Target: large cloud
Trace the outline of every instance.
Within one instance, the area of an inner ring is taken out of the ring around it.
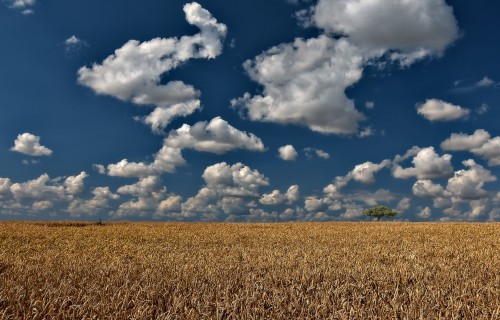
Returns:
[[[10,188],[13,195],[15,199],[21,200],[25,199],[48,200],[63,200],[67,197],[64,186],[56,184],[52,184],[50,178],[47,174],[43,174],[36,179],[32,180],[22,183],[16,183],[12,184]]]
[[[165,140],[164,145],[174,148],[187,148],[196,150],[221,154],[234,149],[246,149],[256,151],[264,151],[265,148],[261,140],[253,134],[238,130],[230,125],[218,116],[207,123],[206,121],[196,123],[192,126],[185,124],[177,130],[172,130],[169,135]]]
[[[52,154],[52,150],[40,144],[40,137],[29,133],[24,133],[18,135],[16,140],[14,142],[14,146],[10,149],[13,151],[22,153],[26,155],[33,156],[49,156]]]
[[[421,0],[417,1],[397,0],[320,0],[314,10],[313,23],[331,33],[345,35],[356,45],[377,50],[398,50],[402,53],[393,56],[399,59],[413,60],[430,54],[439,55],[443,53],[447,46],[458,37],[458,27],[451,7],[443,0]]]
[[[444,189],[442,186],[438,184],[434,184],[431,180],[417,180],[413,186],[412,188],[413,192],[414,195],[420,197],[429,197],[433,198],[438,197],[442,197],[445,193]]]
[[[79,175],[74,176],[70,176],[65,179],[64,184],[66,193],[73,195],[77,195],[83,192],[84,190],[84,179],[88,177],[87,173],[82,171]]]
[[[417,110],[418,113],[427,119],[431,121],[449,121],[466,118],[470,115],[470,110],[461,107],[441,100],[435,99],[430,99],[423,103],[418,105]]]
[[[419,179],[432,179],[450,177],[453,173],[453,167],[451,163],[452,155],[446,154],[439,156],[433,147],[427,147],[429,148],[420,149],[412,160],[414,167],[407,168],[403,168],[396,162],[393,168],[393,177],[401,179],[407,179],[411,177],[416,177]],[[412,152],[419,149],[411,149]],[[400,162],[400,159],[396,160]]]
[[[206,10],[197,3],[193,2],[185,5],[184,10],[187,22],[199,28],[201,33],[191,36],[184,36],[180,38],[157,38],[141,43],[135,40],[130,40],[106,59],[100,64],[95,64],[90,67],[82,67],[78,72],[78,79],[80,83],[93,89],[96,93],[109,95],[125,101],[130,101],[142,105],[154,105],[156,109],[149,115],[142,120],[151,126],[154,131],[159,131],[167,126],[174,117],[188,115],[200,108],[199,92],[191,86],[179,81],[170,82],[165,85],[160,83],[162,75],[186,61],[195,58],[202,58],[209,59],[214,58],[221,53],[223,41],[227,32],[226,26],[220,23]]]
[[[467,170],[463,169],[455,172],[454,176],[448,180],[447,190],[453,194],[453,195],[462,199],[469,199],[476,200],[487,196],[488,192],[483,187],[486,182],[492,182],[497,180],[495,176],[489,171],[484,168],[471,159],[462,162],[468,168]]]
[[[489,133],[483,129],[477,129],[471,136],[463,133],[453,134],[447,139],[441,143],[441,147],[445,150],[460,151],[469,151],[487,160],[490,166],[496,166],[500,165],[500,137],[489,138],[491,137]]]
[[[245,62],[244,67],[251,78],[264,87],[263,94],[252,96],[247,92],[242,98],[232,100],[233,106],[240,106],[251,120],[289,124],[296,124],[306,126],[314,131],[325,133],[350,134],[357,132],[359,122],[365,119],[364,115],[357,111],[352,100],[345,95],[345,89],[361,79],[362,71],[363,57],[359,49],[344,39],[335,40],[323,35],[309,40],[297,39],[292,44],[282,44],[272,48],[258,56],[254,60]]]
[[[484,144],[481,147],[470,150],[474,153],[486,159],[487,159],[489,165],[492,166],[499,166],[500,164],[500,137],[496,137],[489,140]]]
[[[364,66],[373,60],[388,58],[407,66],[420,59],[430,56],[441,55],[447,46],[457,38],[458,28],[451,8],[442,0],[405,1],[395,0],[320,0],[311,12],[309,22],[327,31],[328,35],[323,34],[311,39],[297,39],[292,43],[284,43],[273,47],[253,59],[244,63],[245,70],[252,79],[263,87],[262,93],[254,95],[246,93],[240,98],[232,100],[232,105],[241,107],[242,113],[252,120],[305,126],[314,131],[331,134],[357,134],[361,137],[372,134],[371,128],[358,132],[359,123],[365,119],[364,115],[356,109],[352,100],[347,97],[345,91],[361,79]],[[335,39],[329,35],[334,34],[339,37]],[[383,59],[378,66],[384,67]],[[302,12],[302,17],[308,16]]]
[[[482,129],[477,129],[472,135],[468,135],[463,133],[456,134],[456,133],[451,134],[450,138],[447,139],[441,143],[441,148],[444,150],[456,151],[465,150],[470,150],[474,149],[479,148],[485,144],[490,138],[490,134],[486,130]]]

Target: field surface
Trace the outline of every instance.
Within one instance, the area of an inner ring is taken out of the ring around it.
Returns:
[[[109,224],[2,222],[0,226],[0,319],[500,319],[500,223],[313,223],[259,224],[159,223],[113,223]]]

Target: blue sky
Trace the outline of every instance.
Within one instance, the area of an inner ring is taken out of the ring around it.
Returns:
[[[496,61],[500,53],[498,5],[493,1],[396,0],[242,1],[124,1],[0,0],[0,22],[0,219],[169,220],[198,221],[313,221],[364,220],[363,209],[377,205],[387,205],[399,211],[397,219],[415,221],[500,221],[499,167],[500,163],[499,101],[500,71]]]

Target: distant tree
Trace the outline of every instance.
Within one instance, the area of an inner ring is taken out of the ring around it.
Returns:
[[[376,217],[378,222],[383,217],[392,217],[398,214],[397,213],[397,212],[393,210],[386,206],[375,206],[377,207],[372,207],[363,211],[364,215],[371,217]]]

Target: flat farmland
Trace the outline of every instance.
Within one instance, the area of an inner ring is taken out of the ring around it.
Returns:
[[[77,222],[0,222],[0,319],[323,319],[500,319],[500,223],[406,223],[394,222],[241,224],[225,223],[107,223],[103,225]]]

